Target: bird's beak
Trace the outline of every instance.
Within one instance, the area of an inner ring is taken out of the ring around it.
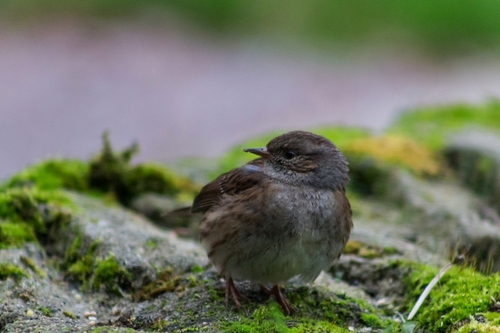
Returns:
[[[245,152],[247,152],[255,154],[264,158],[268,158],[270,155],[270,153],[268,152],[266,147],[262,148],[252,148],[244,149]]]

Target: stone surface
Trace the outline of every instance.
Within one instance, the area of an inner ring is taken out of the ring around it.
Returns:
[[[466,251],[469,256],[475,258],[479,269],[489,271],[500,271],[500,259],[498,255],[500,248],[500,233],[499,216],[481,199],[461,186],[453,180],[445,181],[440,180],[426,181],[416,178],[404,172],[398,171],[393,174],[392,189],[388,195],[401,205],[403,213],[400,217],[399,223],[408,227],[412,232],[406,236],[413,240],[413,244],[420,244],[429,251],[439,254],[443,257],[452,257],[458,251]]]
[[[178,237],[180,224],[158,224],[109,200],[71,192],[66,193],[76,203],[69,224],[56,230],[39,243],[26,243],[20,248],[0,249],[0,263],[9,263],[23,270],[27,276],[0,280],[0,330],[7,332],[138,332],[149,331],[182,332],[186,331],[223,332],[243,331],[247,328],[267,324],[295,327],[302,325],[336,325],[357,331],[381,332],[383,320],[395,323],[399,312],[406,314],[415,294],[405,283],[409,272],[408,260],[439,267],[444,265],[457,248],[466,247],[469,255],[476,258],[478,268],[482,270],[500,270],[497,254],[500,242],[500,227],[495,221],[499,216],[483,197],[476,195],[453,178],[425,179],[395,168],[386,168],[371,178],[373,190],[362,195],[348,190],[354,214],[354,229],[344,255],[328,272],[323,272],[314,284],[306,285],[292,279],[284,287],[284,293],[298,311],[293,317],[285,318],[273,310],[275,305],[256,286],[244,281],[236,281],[236,287],[249,298],[240,312],[231,304],[227,309],[224,304],[224,282],[210,265],[193,231],[188,239]],[[138,198],[131,206],[144,215],[157,216],[174,209],[167,217],[178,214],[176,202],[153,193]],[[51,205],[44,205],[45,209],[50,216]],[[325,326],[315,331],[329,331]],[[370,170],[375,170],[379,165],[373,164]],[[186,216],[189,221],[197,220]]]
[[[500,133],[485,132],[484,130],[468,131],[459,133],[452,137],[445,149],[444,154],[450,164],[455,170],[460,180],[468,187],[486,199],[487,202],[500,213]],[[500,225],[500,220],[497,215],[495,218],[496,225]]]

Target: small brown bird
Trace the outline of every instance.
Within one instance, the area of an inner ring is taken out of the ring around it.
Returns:
[[[274,296],[287,316],[293,309],[281,293],[277,285],[297,276],[306,282],[314,281],[322,270],[329,269],[342,252],[351,232],[352,222],[350,204],[345,195],[345,187],[348,181],[348,164],[342,153],[326,138],[305,131],[293,131],[277,137],[270,141],[265,148],[253,148],[244,150],[260,157],[240,167],[223,174],[202,188],[192,204],[192,212],[201,212],[205,214],[201,224],[201,242],[207,251],[209,259],[226,281],[225,300],[228,305],[230,295],[236,306],[240,307],[239,297],[244,298],[235,287],[233,280],[248,280],[261,285],[262,290]],[[265,284],[273,285],[272,289],[266,289]]]

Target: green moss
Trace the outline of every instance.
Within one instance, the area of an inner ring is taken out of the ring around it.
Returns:
[[[261,305],[249,316],[242,316],[237,322],[223,323],[218,328],[224,332],[277,332],[348,332],[347,326],[361,327],[365,326],[375,328],[394,327],[396,332],[399,325],[391,320],[382,318],[373,307],[362,301],[351,299],[342,295],[335,295],[326,289],[319,287],[313,289],[306,287],[301,287],[286,291],[286,296],[296,311],[293,316],[285,317],[277,303],[273,302],[267,305]]]
[[[90,161],[89,170],[89,187],[98,191],[114,195],[119,202],[125,205],[129,204],[131,200],[140,194],[150,192],[168,195],[178,195],[182,193],[191,197],[195,195],[197,188],[193,183],[186,179],[175,175],[165,168],[160,165],[152,163],[145,163],[133,166],[130,163],[131,158],[138,152],[138,147],[135,143],[130,147],[120,152],[113,151],[107,133],[103,134],[103,147],[100,153]]]
[[[71,215],[74,205],[67,195],[59,191],[48,191],[35,188],[11,188],[0,193],[0,219],[8,221],[2,228],[5,241],[1,244],[13,243],[14,246],[19,246],[22,240],[33,240],[32,234],[37,236],[39,240],[45,241],[49,239],[52,231],[56,232],[64,228],[71,221]]]
[[[62,312],[64,316],[65,316],[72,319],[77,319],[78,317],[74,314],[72,312],[65,310],[67,311],[64,311]]]
[[[24,222],[20,222],[0,221],[0,249],[12,247],[19,247],[28,242],[37,241],[32,227]]]
[[[59,189],[63,188],[83,192],[88,189],[87,180],[88,168],[88,164],[78,160],[51,159],[43,161],[28,167],[10,178],[6,183],[0,186],[0,190],[3,186],[3,188],[34,186],[40,189],[49,190]]]
[[[108,257],[102,260],[98,260],[96,261],[91,281],[91,285],[95,290],[99,289],[103,284],[108,292],[117,292],[117,285],[126,286],[130,286],[131,282],[132,276],[127,270],[120,266],[115,257],[111,252]]]
[[[146,242],[146,246],[151,248],[153,249],[157,249],[158,247],[158,240],[156,239],[148,239]]]
[[[496,312],[490,312],[484,313],[482,314],[489,323],[493,325],[497,325],[500,326],[500,303],[500,299],[497,303],[496,309]],[[491,307],[490,308],[491,311],[495,311]]]
[[[174,274],[172,268],[168,267],[157,273],[157,279],[154,281],[144,286],[134,295],[134,299],[141,301],[153,298],[157,296],[166,292],[182,291],[185,287],[181,286],[181,281],[179,276]]]
[[[10,277],[18,281],[24,277],[29,277],[29,275],[21,268],[11,263],[0,263],[0,281],[5,280]]]
[[[48,317],[52,317],[52,313],[50,309],[46,307],[41,306],[39,307],[38,308],[38,309],[43,315]]]
[[[32,259],[24,256],[20,256],[20,261],[32,271],[40,277],[44,278],[46,276],[45,272],[38,268]]]
[[[454,325],[461,321],[465,320],[471,316],[480,313],[484,313],[488,315],[492,297],[499,297],[498,290],[500,283],[500,277],[498,273],[486,276],[469,268],[452,267],[441,279],[439,283],[434,287],[429,296],[420,309],[415,319],[419,326],[429,331],[436,332],[447,332],[451,330]],[[408,309],[412,307],[414,303],[420,295],[425,287],[432,279],[439,270],[436,268],[419,264],[402,264],[411,266],[411,272],[405,281],[409,291],[410,291]]]
[[[500,333],[500,326],[497,324],[486,323],[478,322],[474,317],[470,317],[468,321],[470,322],[460,327],[457,331],[459,333]]]
[[[471,127],[479,127],[494,130],[500,130],[500,102],[497,100],[492,100],[481,105],[459,104],[444,106],[429,107],[412,110],[406,113],[400,115],[393,125],[389,128],[388,133],[397,134],[408,136],[425,146],[431,149],[438,150],[444,146],[447,136],[455,132]]]
[[[371,258],[375,258],[382,257],[387,254],[394,254],[398,251],[394,248],[382,248],[375,246],[369,246],[359,241],[349,240],[346,245],[344,251],[345,254],[352,254],[357,255],[361,257],[370,259]]]
[[[135,196],[140,193],[144,193],[151,192],[172,195],[176,194],[179,190],[176,186],[175,176],[164,167],[153,163],[142,163],[130,169],[127,175],[127,184],[131,191],[130,195]]]
[[[193,265],[195,266],[192,266],[191,271],[192,273],[196,273],[195,274],[204,272],[204,270],[201,266],[197,265]]]
[[[93,242],[89,247],[86,253],[82,255],[80,253],[81,251],[82,241],[80,236],[76,236],[70,247],[66,250],[64,267],[67,267],[67,274],[75,279],[79,282],[84,285],[88,282],[93,271],[93,267],[95,258],[94,254],[97,247],[98,243],[97,241]]]
[[[20,220],[34,223],[43,228],[43,223],[39,222],[37,206],[41,204],[62,205],[76,209],[61,190],[71,190],[85,193],[114,203],[118,200],[121,204],[128,206],[132,199],[141,194],[150,192],[173,196],[178,199],[190,202],[199,190],[199,186],[186,178],[175,175],[166,168],[154,163],[143,163],[134,166],[130,164],[131,158],[139,151],[136,144],[122,151],[113,151],[107,133],[103,133],[103,148],[89,163],[77,160],[52,159],[40,162],[28,167],[15,175],[0,185],[0,207],[0,221],[3,219],[16,222],[10,215],[17,216],[22,214]],[[17,193],[16,204],[2,202]],[[8,242],[20,243],[15,239]],[[10,190],[9,194],[2,193]]]
[[[247,333],[258,333],[262,332],[277,333],[293,333],[316,332],[346,333],[350,331],[346,327],[339,326],[332,322],[327,320],[321,320],[294,316],[292,319],[285,317],[282,312],[277,302],[271,302],[270,304],[260,306],[253,312],[252,316],[248,317],[243,316],[237,321],[224,323],[220,328],[222,332]]]
[[[76,236],[72,243],[66,250],[63,268],[67,270],[67,275],[81,284],[84,290],[91,288],[96,290],[103,286],[110,292],[120,295],[118,286],[125,289],[131,288],[132,275],[118,263],[113,253],[111,253],[105,258],[96,257],[95,253],[100,241],[93,241],[89,246],[80,236]]]
[[[361,320],[367,327],[376,328],[380,328],[385,326],[385,323],[376,315],[372,313],[361,313],[360,318],[361,316]]]
[[[347,144],[343,150],[346,157],[351,164],[351,168],[352,172],[359,172],[357,168],[360,160],[367,158],[371,158],[381,165],[394,166],[407,170],[414,174],[421,176],[435,176],[442,171],[442,167],[436,155],[428,149],[422,146],[418,143],[406,137],[399,135],[385,135],[374,137],[367,137],[354,140]]]

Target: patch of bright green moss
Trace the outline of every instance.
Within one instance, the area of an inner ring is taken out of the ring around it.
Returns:
[[[39,307],[38,308],[38,309],[43,315],[48,317],[52,317],[52,313],[50,309],[46,307],[41,306]]]
[[[22,278],[24,277],[28,277],[28,274],[21,268],[11,263],[0,263],[0,281],[5,280],[10,277],[18,281]]]
[[[447,136],[455,132],[472,127],[477,127],[495,130],[500,130],[500,101],[496,100],[492,100],[479,105],[461,104],[420,108],[400,115],[392,126],[389,128],[388,133],[401,135],[410,137],[421,144],[433,150],[439,150],[444,146]]]
[[[40,277],[44,278],[46,276],[45,272],[38,268],[32,259],[24,256],[20,256],[20,261],[32,271]]]
[[[262,305],[257,308],[250,317],[242,316],[239,321],[224,323],[221,328],[222,332],[245,333],[258,333],[262,332],[277,333],[292,333],[315,332],[347,333],[349,330],[330,321],[326,320],[320,320],[294,316],[292,319],[285,317],[282,312],[278,303],[272,302],[267,305]]]
[[[415,320],[421,328],[427,331],[438,332],[448,332],[459,322],[467,319],[471,316],[479,313],[488,315],[492,299],[500,297],[498,287],[500,284],[500,277],[498,273],[490,275],[484,275],[469,268],[452,267],[441,279],[437,285],[431,291],[429,296],[418,312]],[[419,264],[410,264],[411,272],[405,282],[410,292],[410,299],[408,307],[410,309],[428,284],[439,270],[436,268]]]
[[[91,286],[95,289],[99,289],[101,285],[105,285],[107,292],[117,292],[117,287],[116,289],[117,284],[124,285],[131,285],[132,274],[122,267],[120,265],[113,254],[110,254],[108,257],[102,260],[96,260],[91,282]]]
[[[290,317],[285,317],[277,303],[272,301],[269,305],[264,305],[255,310],[251,317],[244,317],[239,322],[226,323],[222,330],[226,332],[300,332],[348,332],[347,326],[380,328],[398,325],[390,320],[381,318],[374,308],[364,302],[331,294],[326,291],[322,292],[305,287],[300,287],[287,293],[288,300],[297,311]]]
[[[27,224],[23,222],[0,221],[0,249],[5,248],[14,247],[18,247],[22,246],[25,242],[31,242],[36,240],[36,238],[32,227]]]
[[[95,242],[90,245],[86,253],[82,255],[80,254],[82,243],[81,237],[77,236],[73,241],[70,247],[66,250],[65,257],[65,265],[67,268],[67,274],[73,277],[82,284],[86,284],[88,282],[91,275],[93,271],[93,266],[95,257],[94,254],[98,244],[98,242]]]
[[[63,315],[69,318],[73,319],[77,319],[78,317],[73,313],[69,311],[63,311]]]
[[[13,176],[4,184],[0,186],[0,188],[23,187],[29,187],[34,186],[40,189],[49,190],[59,189],[63,188],[83,192],[88,190],[87,180],[88,168],[88,164],[82,161],[69,159],[50,159],[35,164],[26,168]]]
[[[95,241],[87,248],[85,253],[82,254],[83,242],[80,236],[76,236],[72,243],[67,249],[65,255],[64,267],[67,268],[67,274],[82,284],[83,289],[91,288],[97,290],[103,285],[108,292],[112,292],[120,294],[117,285],[125,288],[130,287],[132,275],[118,263],[114,255],[111,253],[105,259],[96,258],[95,253],[99,243]]]
[[[490,312],[484,313],[482,314],[491,325],[496,325],[500,327],[500,299],[498,300],[497,301],[496,312]],[[493,309],[491,308],[489,309],[493,311]]]
[[[70,222],[72,209],[74,209],[74,205],[68,196],[62,192],[56,191],[43,190],[35,187],[28,188],[14,187],[0,192],[0,248],[13,246],[17,247],[22,245],[25,242],[35,240],[35,236],[42,241],[46,241],[50,239],[52,233],[62,229]]]
[[[194,265],[193,267],[192,265],[191,272],[197,274],[195,273],[200,273],[204,272],[204,270],[201,266],[197,265]]]

